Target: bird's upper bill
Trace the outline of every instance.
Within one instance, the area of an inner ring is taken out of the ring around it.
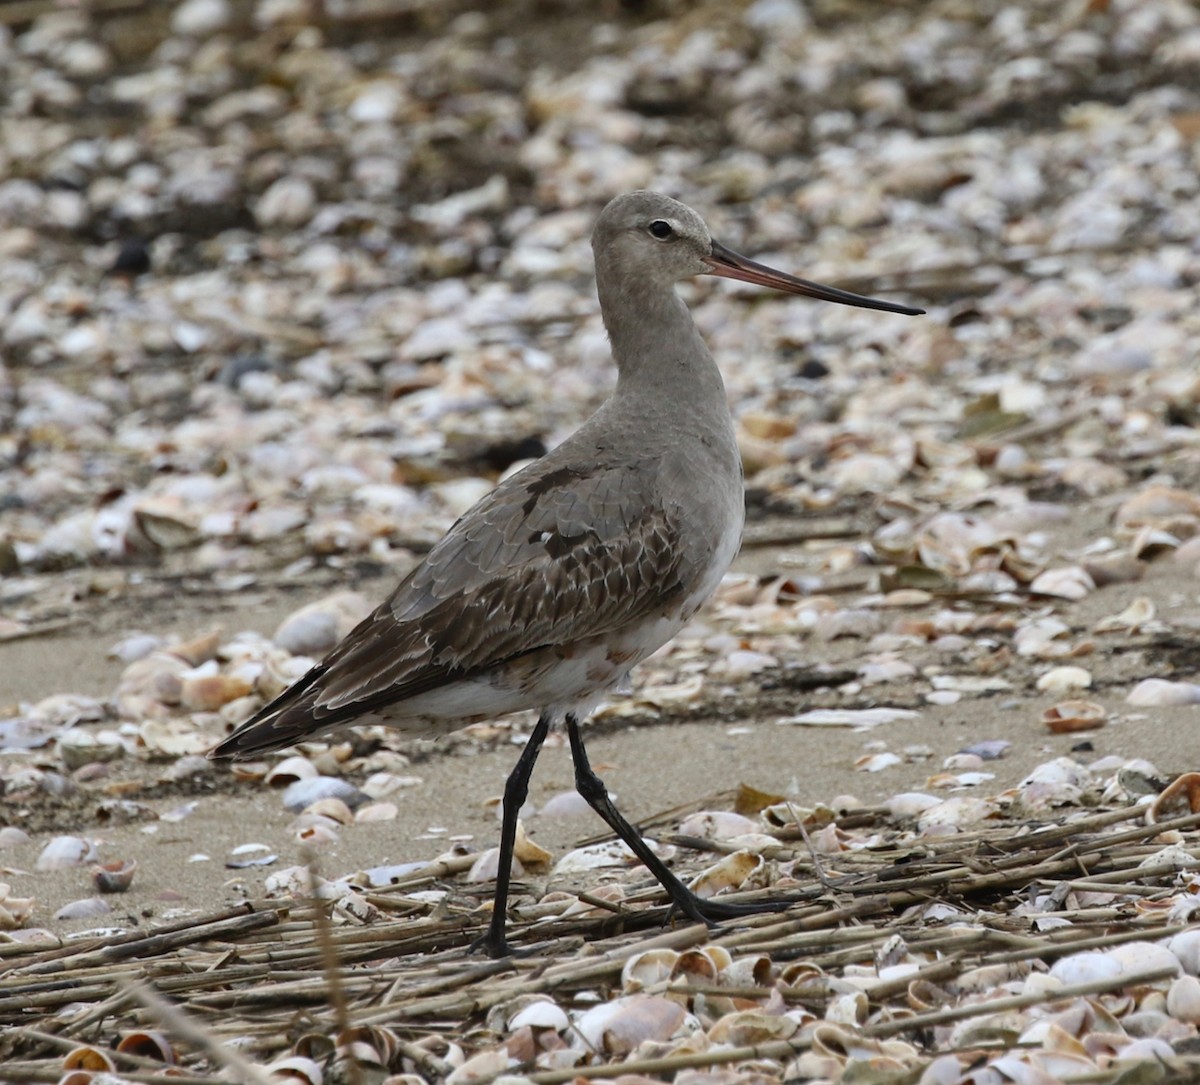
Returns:
[[[734,252],[713,240],[711,254],[704,258],[710,274],[748,282],[784,292],[860,307],[907,315],[922,315],[924,310],[866,297],[792,276],[751,260]]]

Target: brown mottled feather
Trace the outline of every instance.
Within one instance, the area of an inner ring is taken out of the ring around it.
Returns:
[[[642,617],[659,616],[683,594],[691,570],[681,568],[680,528],[655,499],[660,465],[645,461],[636,473],[623,466],[558,464],[554,453],[507,480],[459,520],[393,594],[308,673],[219,745],[214,755],[240,757],[285,745],[367,714],[401,705],[405,700],[460,680],[475,678],[544,648],[567,648],[582,640],[620,630]]]

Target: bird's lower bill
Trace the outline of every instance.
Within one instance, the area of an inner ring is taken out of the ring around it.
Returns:
[[[788,293],[810,297],[815,299],[907,315],[921,315],[923,310],[871,298],[799,278],[766,266],[743,256],[714,241],[711,253],[706,259],[711,274],[747,282]]]

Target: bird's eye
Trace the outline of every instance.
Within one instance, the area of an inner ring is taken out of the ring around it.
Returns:
[[[655,220],[650,223],[649,227],[649,231],[653,237],[659,240],[666,240],[673,236],[674,232],[673,228],[670,223],[663,220]]]

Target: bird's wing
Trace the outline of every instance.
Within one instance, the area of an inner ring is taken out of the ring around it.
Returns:
[[[215,755],[236,755],[278,747],[457,680],[469,678],[530,652],[604,634],[668,607],[685,592],[678,523],[654,497],[656,472],[642,468],[534,465],[512,477],[467,513],[396,590],[319,664],[221,744]]]

